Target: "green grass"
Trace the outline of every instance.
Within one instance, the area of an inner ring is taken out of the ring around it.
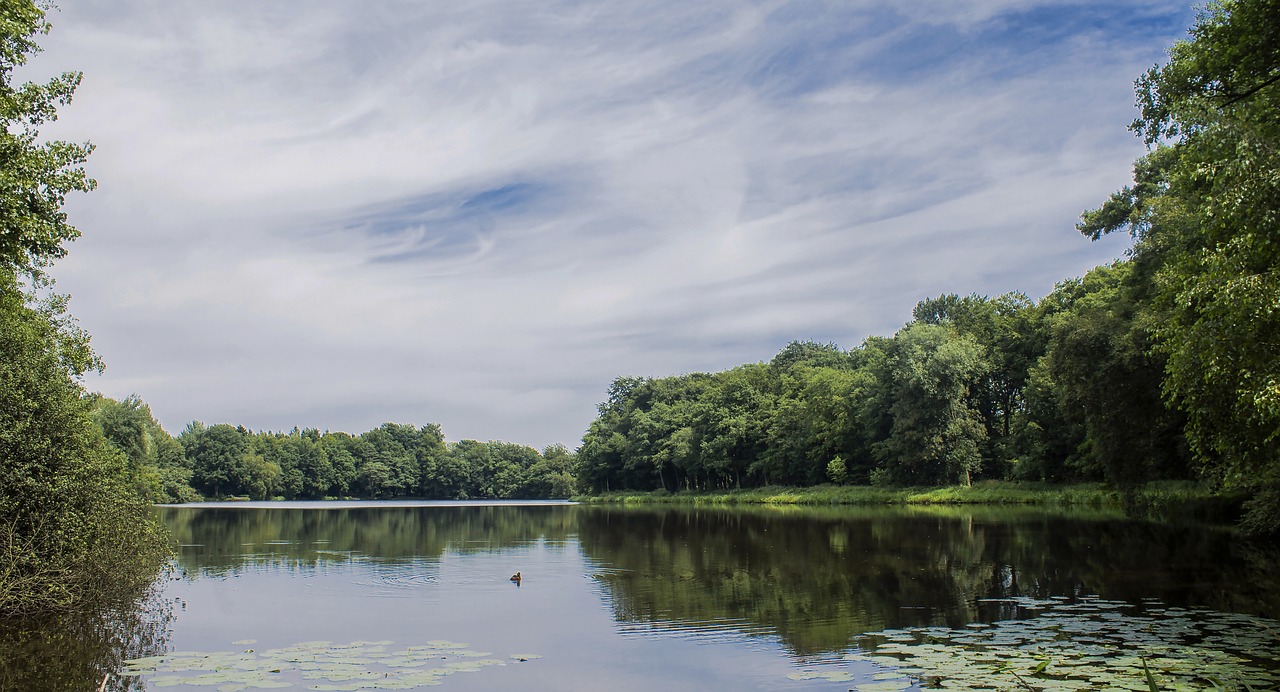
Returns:
[[[719,491],[644,492],[620,491],[573,498],[585,503],[732,505],[1004,505],[1058,507],[1123,508],[1129,514],[1168,519],[1184,516],[1215,521],[1230,521],[1238,510],[1241,497],[1218,494],[1199,484],[1188,482],[1160,482],[1147,484],[1128,493],[1100,484],[1053,485],[1027,482],[984,481],[973,485],[930,488],[894,488],[874,486],[846,486],[824,485],[805,488],[775,487]]]

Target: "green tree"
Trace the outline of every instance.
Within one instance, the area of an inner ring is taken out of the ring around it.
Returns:
[[[851,365],[848,356],[834,343],[823,344],[812,341],[792,341],[777,354],[769,363],[769,367],[782,371],[787,370],[798,364],[802,364],[814,367],[847,368]]]
[[[412,494],[419,484],[419,463],[415,452],[418,442],[418,430],[412,426],[388,423],[378,428],[364,433],[359,438],[366,454],[357,457],[357,494],[363,497],[378,498],[402,497]]]
[[[848,472],[845,460],[837,455],[828,462],[826,471],[828,479],[831,482],[838,485],[846,482],[848,476]]]
[[[1085,432],[1078,455],[1072,455],[1076,474],[1088,478],[1100,475],[1121,488],[1131,488],[1153,479],[1187,476],[1187,463],[1181,431],[1185,418],[1164,406],[1160,391],[1165,359],[1152,349],[1151,331],[1145,323],[1140,295],[1144,287],[1131,263],[1118,263],[1110,267],[1097,267],[1079,281],[1063,282],[1055,292],[1070,297],[1050,299],[1062,301],[1069,307],[1049,318],[1051,336],[1043,364],[1059,409],[1068,426],[1077,426]]]
[[[1008,443],[1025,405],[1024,392],[1031,368],[1044,350],[1046,334],[1036,317],[1035,305],[1026,295],[1014,292],[991,298],[975,294],[962,298],[952,294],[919,302],[912,314],[917,322],[949,326],[958,333],[970,336],[985,349],[992,366],[979,385],[976,394],[978,407],[983,416],[990,444],[983,454],[993,460],[1005,461],[1013,454]],[[1002,469],[993,469],[996,475],[1002,475]]]
[[[768,414],[774,407],[774,383],[777,377],[770,367],[762,364],[748,364],[714,375],[694,414],[694,426],[697,431],[700,461],[725,486],[741,487],[752,482],[751,469],[766,448],[767,438]]]
[[[986,432],[981,413],[975,404],[974,392],[991,367],[984,349],[969,336],[955,335],[939,325],[915,324],[905,328],[895,336],[895,356],[893,368],[894,398],[890,411],[893,421],[889,436],[876,447],[884,470],[898,482],[916,484],[970,483],[974,474],[980,469]]]
[[[219,424],[207,427],[198,421],[192,421],[178,439],[193,470],[192,482],[197,491],[209,497],[225,497],[245,493],[243,460],[250,452],[249,431],[226,424]]]
[[[13,72],[38,50],[36,39],[50,29],[42,8],[29,0],[0,0],[0,460],[0,615],[80,608],[131,596],[152,580],[167,552],[164,530],[136,490],[139,480],[125,455],[109,445],[91,418],[91,403],[77,380],[85,371],[102,366],[88,346],[88,336],[67,316],[65,295],[35,301],[22,288],[41,289],[50,285],[43,271],[66,252],[63,244],[79,235],[62,209],[66,194],[94,188],[82,166],[92,147],[39,139],[41,127],[56,118],[57,107],[68,103],[81,77],[69,72],[44,84],[13,84]]]
[[[767,447],[760,456],[760,467],[768,469],[772,482],[800,485],[810,485],[828,481],[829,462],[835,455],[857,460],[865,459],[856,421],[857,407],[862,395],[861,385],[863,378],[855,371],[848,369],[846,358],[841,360],[841,368],[814,367],[804,362],[797,363],[781,374],[778,384],[780,392],[772,409],[767,432]],[[857,464],[857,476],[864,481],[869,470],[862,464]]]
[[[300,434],[291,437],[297,451],[295,456],[302,481],[299,497],[310,499],[322,499],[330,495],[335,484],[335,470],[322,444],[319,431],[315,429],[305,429]]]
[[[356,476],[356,450],[358,443],[356,439],[345,433],[326,432],[320,438],[319,447],[328,461],[332,474],[331,484],[327,493],[332,496],[343,497],[351,493],[355,486]]]
[[[1280,0],[1221,0],[1206,5],[1186,40],[1172,46],[1167,64],[1152,68],[1136,82],[1140,116],[1131,127],[1154,149],[1135,166],[1135,184],[1114,194],[1102,207],[1083,215],[1079,230],[1093,238],[1126,227],[1137,239],[1133,257],[1152,266],[1155,346],[1167,356],[1164,393],[1188,418],[1186,436],[1204,471],[1225,485],[1254,490],[1247,523],[1258,532],[1280,533],[1280,309],[1280,145]]]
[[[282,469],[278,464],[268,460],[260,454],[251,451],[243,454],[237,460],[236,469],[237,473],[236,484],[237,493],[246,495],[252,499],[259,500],[271,499],[278,492]]]
[[[137,490],[138,479],[125,455],[109,445],[91,418],[91,404],[76,379],[87,362],[66,349],[66,337],[45,314],[28,306],[9,268],[0,268],[0,460],[0,576],[0,615],[80,608],[102,601],[127,597],[152,579],[167,553],[165,533]]]
[[[563,445],[557,444],[544,448],[538,461],[529,468],[519,496],[526,498],[568,498],[574,493],[575,487],[574,469],[576,461],[573,454]]]
[[[579,461],[578,470],[579,484],[584,488],[600,491],[627,489],[651,490],[663,486],[655,466],[636,453],[643,441],[636,429],[636,414],[649,408],[653,396],[652,380],[648,378],[618,377],[610,384],[606,401],[598,406],[598,416],[589,426],[578,454]]]
[[[443,433],[439,425],[434,423],[422,426],[414,432],[412,446],[417,465],[416,492],[423,497],[444,498],[455,496],[445,492],[453,487],[454,481],[444,476],[453,473],[452,465],[445,459],[448,455]]]
[[[161,426],[152,415],[150,407],[135,394],[120,401],[95,393],[89,398],[93,405],[92,415],[109,443],[124,454],[129,461],[131,473],[136,475],[140,494],[153,502],[174,503],[198,501],[199,496],[190,485],[191,471],[187,465],[180,446]]]
[[[532,468],[543,459],[534,448],[513,443],[492,441],[485,444],[489,449],[489,457],[492,467],[490,487],[482,490],[481,496],[507,499],[532,497],[526,494],[526,484]]]
[[[43,84],[30,83],[12,84],[13,72],[39,50],[37,38],[51,30],[44,10],[32,0],[0,0],[0,211],[0,265],[11,268],[16,275],[26,274],[38,280],[49,265],[66,254],[64,244],[78,237],[80,232],[70,224],[62,208],[68,193],[92,191],[97,183],[87,175],[83,165],[94,148],[89,144],[75,144],[62,141],[40,141],[40,128],[57,119],[57,107],[69,103],[83,76],[78,72],[67,72]]]

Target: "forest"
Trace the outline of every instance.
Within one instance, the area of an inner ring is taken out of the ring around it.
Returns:
[[[1195,475],[1184,434],[1185,417],[1162,404],[1161,377],[1166,364],[1136,323],[1134,263],[1119,262],[1064,283],[1037,303],[1018,293],[996,297],[944,295],[917,303],[912,320],[892,337],[872,337],[848,352],[832,344],[793,341],[769,362],[745,365],[721,373],[615,380],[579,451],[580,481],[591,489],[701,489],[830,483],[924,486],[966,484],[985,479],[1014,479],[1056,482],[1105,481],[1124,487],[1156,479],[1186,479]]]
[[[156,503],[175,503],[224,498],[275,499],[314,499],[337,498],[384,499],[403,498],[453,499],[566,498],[574,491],[573,456],[563,445],[552,445],[540,452],[530,447],[506,442],[465,440],[447,445],[439,425],[421,426],[389,423],[355,436],[346,433],[294,428],[290,433],[252,432],[241,426],[193,422],[174,439],[153,418],[150,407],[135,395],[120,402],[96,393],[87,397],[92,403],[92,416],[109,444],[127,458],[141,495]]]

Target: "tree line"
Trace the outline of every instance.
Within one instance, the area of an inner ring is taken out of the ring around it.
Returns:
[[[191,423],[176,438],[169,435],[154,418],[148,405],[135,395],[119,401],[97,394],[91,396],[93,416],[109,444],[127,457],[141,495],[156,503],[178,503],[210,498],[246,497],[254,499],[397,498],[459,499],[564,498],[572,494],[574,456],[562,445],[551,445],[542,450],[508,442],[467,440],[446,444],[439,424],[422,426],[388,423],[358,435],[296,428],[289,432],[251,431],[239,425]]]
[[[1063,284],[1037,303],[1018,293],[995,297],[945,295],[919,302],[911,321],[891,337],[872,337],[847,352],[834,344],[794,341],[767,363],[748,364],[720,373],[615,379],[579,450],[579,481],[588,489],[706,489],[830,483],[894,485],[954,485],[985,479],[1015,479],[1057,482],[1108,481],[1124,487],[1154,479],[1192,477],[1192,465],[1182,429],[1186,417],[1162,405],[1160,383],[1165,360],[1151,352],[1145,332],[1134,323],[1132,262],[1119,262]]]
[[[768,363],[745,365],[722,373],[614,380],[579,450],[579,480],[588,490],[709,488],[830,482],[906,484],[969,483],[977,479],[1104,480],[1124,488],[1163,478],[1195,478],[1249,494],[1245,525],[1264,534],[1280,530],[1280,165],[1280,0],[1218,0],[1202,8],[1188,38],[1170,48],[1168,63],[1147,70],[1134,85],[1140,115],[1130,127],[1149,147],[1134,167],[1134,182],[1082,216],[1077,229],[1091,239],[1126,230],[1135,240],[1127,258],[1063,283],[1038,302],[1016,293],[995,297],[945,295],[918,303],[910,322],[892,337],[872,337],[848,352],[829,344],[793,343]]]

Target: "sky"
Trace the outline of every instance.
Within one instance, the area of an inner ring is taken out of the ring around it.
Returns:
[[[1192,6],[1167,0],[665,1],[598,2],[259,0],[60,0],[44,49],[18,77],[34,80],[70,69],[84,72],[83,85],[47,136],[96,144],[88,166],[100,188],[68,199],[67,213],[83,235],[51,272],[108,368],[84,384],[119,399],[137,393],[171,434],[195,420],[273,431],[304,427],[360,433],[386,422],[441,425],[447,438],[577,446],[613,378],[718,371],[769,359],[792,340],[835,342],[846,349],[901,328],[918,300],[944,293],[1043,296],[1058,282],[1125,255],[1128,237],[1090,242],[1073,229],[1079,214],[1128,182],[1143,144],[1125,128],[1135,118],[1133,83],[1191,25]]]

